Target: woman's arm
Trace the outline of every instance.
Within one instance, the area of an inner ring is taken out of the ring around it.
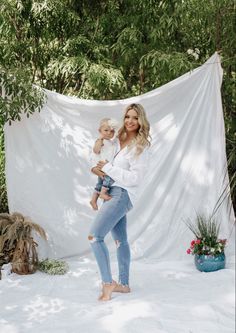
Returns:
[[[102,177],[106,174],[102,171],[101,170],[101,169],[97,167],[93,167],[91,170],[91,172],[100,177]]]
[[[102,162],[102,161],[98,163],[98,167],[101,167],[102,172],[103,171],[115,181],[122,185],[127,186],[135,186],[139,184],[143,179],[144,178],[148,168],[149,160],[149,154],[150,154],[148,149],[146,149],[136,158],[130,159],[130,168],[127,170],[117,166],[111,164],[110,162],[106,163]]]

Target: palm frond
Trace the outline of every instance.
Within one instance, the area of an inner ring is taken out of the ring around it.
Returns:
[[[38,224],[33,222],[29,217],[24,217],[21,213],[15,212],[12,214],[0,214],[0,266],[4,263],[12,262],[13,271],[19,274],[28,274],[32,273],[36,270],[38,262],[38,258],[36,249],[37,245],[32,236],[32,231],[34,231],[40,236],[45,239],[47,239],[46,233],[42,227]]]
[[[1,213],[0,216],[0,235],[4,233],[7,226],[13,223],[14,223],[14,222],[9,214],[5,213]]]
[[[26,218],[24,222],[24,225],[26,229],[27,227],[29,231],[30,229],[30,234],[32,231],[33,230],[44,239],[46,240],[47,238],[46,234],[44,230],[40,225],[33,222],[28,218]]]

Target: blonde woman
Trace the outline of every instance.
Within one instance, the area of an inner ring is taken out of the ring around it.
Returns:
[[[126,293],[130,292],[129,282],[130,250],[127,238],[126,224],[127,226],[126,214],[133,208],[137,194],[138,188],[145,175],[148,166],[149,152],[148,147],[150,146],[149,135],[150,126],[143,107],[139,104],[131,104],[126,108],[122,126],[118,133],[117,150],[112,162],[103,161],[99,161],[96,167],[92,169],[92,172],[99,176],[107,175],[111,177],[114,181],[109,191],[111,199],[104,202],[95,219],[92,226],[88,237],[99,268],[102,280],[102,292],[99,300],[106,301],[111,299],[112,292],[119,292]],[[112,278],[109,255],[104,238],[110,231],[117,247],[117,256],[119,272],[119,283],[115,282]]]

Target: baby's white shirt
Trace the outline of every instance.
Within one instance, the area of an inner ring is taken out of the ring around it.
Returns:
[[[103,146],[101,147],[100,154],[95,154],[93,151],[92,156],[92,166],[95,166],[98,162],[99,161],[103,161],[108,160],[106,161],[112,162],[113,159],[117,149],[117,143],[118,139],[116,138],[114,139],[108,140],[104,139],[103,142]]]

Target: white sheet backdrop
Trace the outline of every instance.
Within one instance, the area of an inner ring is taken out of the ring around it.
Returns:
[[[97,178],[90,173],[89,166],[90,149],[97,135],[97,129],[100,118],[109,116],[121,120],[125,106],[134,102],[143,104],[151,124],[152,146],[152,158],[148,173],[140,189],[140,198],[132,212],[128,216],[128,231],[134,257],[146,257],[172,259],[186,258],[186,250],[192,237],[184,222],[186,218],[195,216],[195,212],[207,214],[211,212],[224,186],[223,180],[226,166],[225,145],[225,138],[220,89],[222,78],[222,71],[219,57],[216,52],[204,65],[155,90],[137,97],[121,100],[107,101],[85,100],[61,95],[47,90],[47,102],[40,113],[36,113],[28,119],[24,116],[22,121],[5,126],[6,152],[6,175],[10,212],[18,211],[30,217],[46,229],[49,239],[48,244],[40,242],[41,256],[62,257],[85,254],[90,250],[87,235],[92,221],[96,213],[91,210],[88,202]],[[231,239],[227,250],[233,254],[233,213],[229,219],[227,205],[223,204],[218,214],[221,221],[221,237]],[[115,245],[110,245],[111,249],[115,249]]]

